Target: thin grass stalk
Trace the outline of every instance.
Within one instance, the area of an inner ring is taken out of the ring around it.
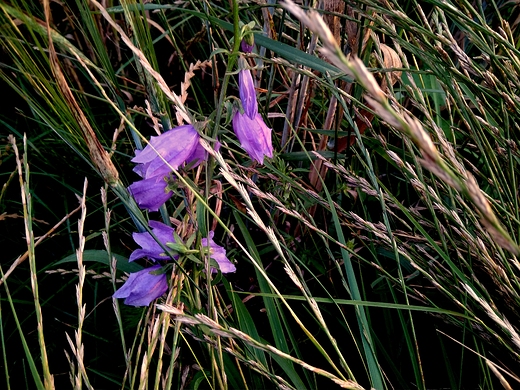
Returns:
[[[406,286],[401,264],[398,260],[399,258],[399,252],[395,238],[392,233],[392,229],[390,224],[386,202],[382,190],[379,186],[379,181],[376,176],[371,157],[368,151],[363,144],[362,138],[357,125],[349,115],[348,120],[354,131],[365,166],[365,170],[369,177],[372,186],[371,190],[378,199],[381,205],[383,219],[395,258],[397,261],[398,277],[396,282],[400,284],[407,305],[410,305],[407,286]],[[403,311],[398,311],[399,317],[406,343],[410,351],[410,357],[416,378],[416,385],[425,388],[425,381],[419,353],[414,323],[411,311],[407,311],[408,319],[406,322]],[[341,104],[345,113],[348,112],[345,101],[341,96],[335,93],[338,100]],[[397,302],[397,297],[389,281],[389,285],[394,302]],[[408,320],[411,327],[412,336],[410,336],[408,331]]]
[[[154,48],[150,33],[149,24],[144,11],[144,4],[140,4],[134,0],[126,0],[121,2],[126,22],[133,33],[133,38],[136,47],[148,61],[152,69],[158,74],[158,66]],[[165,103],[164,95],[152,76],[147,69],[143,67],[139,58],[135,57],[135,62],[141,82],[145,87],[151,104],[152,110],[160,119],[163,129],[167,130],[172,128],[169,112],[169,106]],[[183,123],[178,121],[179,125]]]
[[[350,378],[355,380],[355,376],[349,367],[335,339],[332,335],[322,314],[315,298],[313,297],[311,292],[304,281],[303,275],[298,267],[297,270],[300,271],[298,275],[296,275],[295,271],[286,264],[285,270],[288,275],[295,285],[299,288],[310,307],[316,319],[321,326],[338,355],[341,366],[346,370]]]
[[[225,101],[227,94],[227,90],[231,73],[237,61],[241,40],[239,18],[239,5],[238,0],[232,0],[233,36],[234,38],[232,50],[229,54],[225,72],[221,86],[220,96],[216,108],[214,127],[211,135],[212,139],[216,139],[221,125],[221,119]],[[208,297],[208,312],[212,314],[212,317],[216,322],[218,319],[215,308],[213,306],[214,302],[213,298],[213,287],[211,281],[212,272],[208,258],[205,264],[205,269],[208,280],[206,292]],[[212,357],[212,371],[221,388],[227,388],[226,372],[218,373],[218,368],[224,366],[222,351],[219,347],[218,354],[218,360]],[[215,162],[210,153],[208,160],[205,164],[206,172],[205,199],[209,201],[210,195],[210,189],[212,181],[212,177],[215,167]],[[205,220],[208,221],[208,214],[209,208],[204,201],[205,216]],[[213,355],[214,349],[208,345],[210,355]],[[217,343],[219,343],[218,335],[217,337]],[[208,250],[209,248],[209,239],[208,241]]]
[[[292,2],[286,1],[283,6],[296,15],[298,19],[306,24],[308,28],[318,35],[319,35],[326,47],[321,51],[329,53],[328,58],[337,66],[341,64],[344,56],[331,32],[319,15],[314,12],[311,16],[305,13]],[[370,374],[370,379],[373,386],[377,388],[383,388],[383,383],[380,368],[376,358],[374,346],[370,334],[370,328],[364,308],[356,308],[356,315],[358,319],[361,337]],[[355,300],[361,300],[361,296],[349,254],[342,247],[341,250],[349,286],[349,292]],[[340,243],[345,241],[340,224],[327,188],[324,188],[328,201],[332,204],[330,208]],[[342,60],[339,60],[333,55],[337,55]]]
[[[270,380],[272,384],[283,390],[292,390],[301,389],[298,387],[292,386],[288,381],[278,375],[274,374],[272,370],[269,369],[269,367],[255,360],[249,358],[238,348],[236,348],[237,344],[234,339],[228,339],[229,346],[225,348],[226,352],[235,358],[238,362],[242,363],[251,370],[258,373],[263,376]],[[271,355],[274,360],[278,360],[282,359],[275,355]],[[244,384],[244,389],[248,389],[247,384]]]
[[[217,346],[216,350],[211,346],[211,342],[207,344],[208,352],[210,356],[213,384],[215,388],[218,383],[218,388],[223,389],[227,389],[227,384],[226,375],[223,369],[225,367],[222,356],[222,350],[220,347],[220,339],[218,335],[215,335],[215,339],[214,341]],[[211,282],[212,278],[212,270],[210,265],[209,256],[205,256],[206,260],[204,265],[207,281],[206,285],[207,303],[207,311],[208,313],[214,321],[219,321],[215,304],[214,288]],[[206,249],[210,251],[208,239],[208,245]],[[209,201],[209,197],[205,198]]]
[[[180,324],[176,322],[172,324],[170,316],[168,316],[168,321],[163,324],[163,331],[164,333],[161,337],[161,343],[165,343],[168,330],[173,326],[173,336],[170,348],[171,350],[171,356],[165,382],[165,388],[171,388],[176,365],[181,366],[177,360],[181,348],[179,335],[181,330]],[[165,304],[170,304],[174,307],[182,307],[183,305],[181,298],[181,292],[183,292],[184,273],[172,273],[170,284],[172,286]]]
[[[81,205],[69,213],[43,235],[38,238],[38,240],[34,243],[35,248],[46,239],[50,237],[64,222],[68,221],[71,216],[81,209]],[[0,280],[0,287],[4,282],[17,267],[19,265],[28,258],[29,254],[29,250],[21,256],[16,259],[11,265],[7,272],[3,276]]]
[[[103,6],[95,0],[90,0],[93,5],[99,10],[107,22],[116,30],[123,41],[138,59],[140,63],[146,71],[155,81],[157,85],[170,100],[171,102],[175,104],[176,110],[177,121],[179,124],[183,122],[190,123],[192,122],[190,117],[179,96],[172,92],[160,74],[154,70],[148,59],[144,55],[131,41],[121,28],[112,18]]]
[[[487,366],[491,369],[492,368],[488,366],[493,366],[497,373],[500,373],[501,376],[504,377],[504,375],[520,384],[520,377],[515,373],[509,372],[492,361],[485,356],[479,351],[470,351],[476,354],[484,361]],[[458,341],[449,335],[439,330],[438,329],[438,333],[439,333],[454,342],[461,345],[464,349],[468,349],[468,347]],[[491,371],[495,374],[494,370]]]
[[[105,229],[103,233],[103,241],[109,257],[110,270],[111,280],[114,292],[116,291],[116,279],[117,263],[116,258],[112,256],[111,251],[110,238],[109,234],[110,230],[110,221],[111,211],[108,207],[106,188],[101,188],[101,199],[104,213]],[[127,353],[127,349],[121,312],[118,300],[116,298],[112,298],[112,303],[117,323],[124,357],[125,357],[126,369],[122,385],[123,387],[127,377],[127,375],[132,377],[132,367],[130,357]]]
[[[13,318],[15,322],[20,338],[22,345],[29,367],[35,385],[38,390],[48,390],[44,385],[42,381],[31,352],[28,345],[24,334],[22,330],[22,327],[17,315],[13,300],[6,281],[4,284],[4,288],[6,292],[7,298],[13,314]],[[0,273],[3,277],[3,271],[0,266]]]
[[[68,109],[81,130],[83,138],[89,150],[91,160],[101,176],[107,183],[114,185],[119,181],[118,172],[110,159],[108,153],[104,150],[84,113],[73,94],[64,75],[59,62],[52,38],[50,24],[51,15],[50,10],[49,0],[44,0],[44,11],[46,18],[49,58],[50,67],[57,82],[59,90],[65,101]]]
[[[50,33],[52,40],[71,54],[81,57],[83,61],[89,64],[89,66],[95,67],[95,65],[80,51],[65,38],[53,29],[48,30],[46,25],[36,18],[24,12],[19,8],[6,3],[0,3],[0,7],[6,16],[10,16],[19,20],[25,24],[32,30],[31,33],[36,32],[43,37],[47,37],[48,33]],[[28,67],[33,64],[27,64]]]
[[[249,214],[253,219],[257,226],[261,228],[267,235],[269,239],[283,260],[286,267],[291,268],[285,257],[278,241],[271,227],[266,226],[256,211],[244,186],[236,181],[228,166],[219,153],[212,151],[217,161],[221,167],[221,173],[228,182],[230,184],[240,193],[246,205]],[[252,262],[269,284],[275,293],[280,296],[283,304],[289,311],[294,319],[310,340],[325,358],[338,374],[342,378],[344,374],[338,368],[317,340],[299,318],[295,312],[280,293],[278,289],[268,277],[263,267],[253,260],[252,256],[248,254]]]
[[[140,373],[139,378],[139,383],[138,390],[143,390],[148,388],[148,377],[149,371],[148,371],[150,364],[150,359],[146,351],[143,354],[142,358],[141,369],[139,372]]]
[[[220,339],[219,335],[215,335],[215,339],[214,341],[217,347],[216,349],[211,347],[210,343],[207,345],[210,358],[213,375],[212,376],[216,381],[220,389],[227,389],[228,385],[225,371],[224,369],[225,365],[223,360],[223,356]],[[210,264],[210,258],[201,253],[202,258],[206,260],[204,265],[205,269],[205,273],[207,280],[206,284],[207,304],[207,312],[212,319],[217,322],[219,321],[219,316],[217,312],[215,291],[211,276],[213,273]],[[211,174],[208,173],[206,179],[206,188],[205,186],[206,195],[205,199],[209,202],[210,196]],[[208,210],[203,211],[205,217],[203,223],[206,221],[206,225],[209,225]],[[204,226],[205,231],[209,233],[209,226]],[[209,253],[210,249],[208,240],[206,249]]]
[[[217,333],[223,337],[230,338],[237,338],[257,348],[277,355],[283,358],[291,361],[310,371],[323,376],[331,380],[343,388],[356,389],[360,390],[363,389],[359,384],[352,380],[340,378],[326,371],[313,366],[290,355],[278,350],[270,345],[255,340],[245,333],[237,329],[231,327],[225,328],[213,321],[208,317],[201,314],[198,314],[194,316],[182,315],[178,315],[176,319],[177,321],[191,325],[204,325],[210,328],[212,332]],[[167,308],[162,308],[163,310],[167,310]]]
[[[159,317],[160,324],[159,329],[160,329],[159,340],[159,349],[157,358],[158,364],[157,362],[157,367],[155,375],[155,387],[159,389],[161,382],[163,363],[164,354],[164,350],[166,342],[166,337],[169,329],[170,319],[170,315],[166,313],[162,313]]]
[[[293,350],[299,355],[297,344],[291,336],[291,326],[288,324],[280,305],[273,299],[263,295],[263,300],[275,346],[280,350],[288,353]],[[272,292],[277,296],[270,283],[265,276],[267,271],[261,261],[261,257],[247,228],[240,214],[234,210],[234,217],[243,235],[251,256],[259,267],[262,267],[263,273],[255,265],[255,273],[259,286],[261,292]],[[265,366],[268,366],[266,361],[264,365],[265,358],[256,359]],[[288,362],[288,369],[294,372],[292,362]],[[290,347],[287,338],[291,341]],[[303,382],[299,386],[304,387]]]
[[[11,182],[16,176],[17,171],[18,170],[14,169],[9,176],[6,182],[4,183],[0,192],[0,204],[1,204],[6,192]],[[1,286],[1,282],[0,284]]]
[[[2,314],[2,308],[1,303],[2,299],[0,297],[0,343],[2,350],[3,365],[4,365],[5,382],[6,390],[10,390],[11,388],[10,382],[9,367],[7,357],[7,350],[5,341],[4,328],[4,324]]]
[[[133,341],[132,348],[127,352],[130,357],[133,355],[135,356],[135,367],[133,371],[133,375],[130,380],[130,386],[132,389],[135,388],[136,384],[139,379],[139,383],[138,388],[142,382],[143,384],[144,378],[141,377],[142,373],[139,367],[139,359],[143,354],[141,368],[146,371],[147,364],[145,364],[146,356],[146,351],[142,352],[144,348],[143,347],[147,333],[146,330],[150,321],[150,313],[153,308],[148,308],[147,310],[143,310],[143,313],[136,329],[136,334]],[[137,377],[139,372],[140,378]],[[137,343],[137,349],[135,348]]]
[[[310,77],[304,74],[303,75],[297,74],[293,74],[293,78],[296,77],[295,85],[298,85],[298,93],[290,96],[295,98],[293,99],[295,104],[293,108],[294,112],[291,122],[293,128],[296,133],[302,121],[302,116],[303,116],[307,98],[311,92],[309,91],[310,85]],[[318,41],[318,36],[312,36],[308,46],[307,51],[310,53],[314,52]],[[291,143],[287,146],[287,151],[293,151],[295,138],[293,138]],[[288,131],[288,123],[284,124],[284,132],[287,128]],[[288,108],[290,106],[288,103]]]
[[[359,158],[363,163],[365,170],[369,177],[372,185],[371,193],[378,198],[382,208],[382,216],[395,258],[399,259],[399,253],[396,241],[392,233],[386,203],[382,191],[379,187],[378,182],[369,152],[363,144],[362,138],[357,125],[350,116],[346,116],[354,132],[361,154]],[[416,377],[416,385],[421,384],[424,389],[425,383],[415,332],[413,319],[410,310],[408,313],[408,320],[411,325],[412,339],[408,333],[408,323],[405,319],[402,311],[397,311],[399,316],[404,335],[407,345],[410,350],[410,356]],[[409,300],[400,262],[397,261],[398,272],[399,276],[396,281],[401,285],[401,289],[405,294],[405,300],[409,306]],[[341,104],[344,113],[348,112],[345,100],[334,88],[333,93]],[[389,285],[394,301],[397,302],[397,297],[394,290],[389,282]],[[331,166],[331,163],[325,163],[325,166]]]
[[[117,102],[120,109],[124,110],[125,106],[123,101],[117,92],[119,85],[115,70],[107,48],[104,43],[102,35],[103,33],[102,28],[98,22],[99,16],[90,11],[88,1],[80,0],[75,0],[75,3],[79,11],[80,15],[77,19],[81,22],[83,29],[86,43],[89,47],[89,51],[91,51],[100,64],[100,68],[98,68],[104,72],[99,72],[101,77],[105,77],[107,86],[109,87],[113,97]]]
[[[244,371],[242,368],[241,364],[241,360],[237,357],[236,356],[235,361],[237,366],[241,377],[244,390],[249,390],[249,389],[246,378],[245,379]],[[231,349],[236,350],[232,347],[236,346],[236,344],[230,343],[231,347]]]
[[[83,263],[83,256],[85,244],[85,238],[83,234],[87,212],[86,207],[86,201],[87,179],[85,179],[83,190],[83,195],[80,202],[82,212],[78,224],[78,231],[79,241],[76,253],[78,268],[78,283],[76,286],[76,295],[78,311],[78,327],[75,333],[75,350],[73,350],[77,361],[77,371],[75,385],[75,389],[82,390],[83,380],[88,389],[93,389],[87,374],[84,362],[84,346],[82,340],[82,335],[83,325],[85,317],[86,307],[83,303],[83,291],[86,269]]]
[[[27,160],[27,140],[24,135],[24,149],[23,162],[21,161],[14,137],[10,136],[10,141],[13,147],[15,154],[18,171],[24,217],[25,237],[28,250],[28,256],[29,260],[31,285],[35,307],[35,312],[37,323],[38,340],[40,349],[40,354],[43,372],[44,382],[45,389],[54,389],[54,383],[53,377],[50,373],[48,360],[45,343],[45,336],[43,330],[43,320],[38,288],[37,273],[34,246],[34,236],[32,228],[32,220],[33,216],[32,203],[32,198],[29,183],[30,175],[29,166]],[[22,174],[25,170],[25,175]]]
[[[285,264],[285,269],[290,278],[302,293],[304,300],[306,300],[315,316],[316,321],[320,323],[320,325],[326,334],[337,354],[341,365],[347,372],[350,377],[355,380],[354,375],[350,369],[342,353],[338,347],[336,340],[331,333],[318,305],[317,302],[307,284],[301,271],[300,266],[304,266],[305,272],[309,273],[315,281],[319,283],[326,293],[330,295],[311,269],[310,269],[302,262],[298,265],[290,249],[285,246],[282,239],[277,239],[274,235],[274,230],[267,233],[269,238],[279,253]],[[273,198],[262,192],[250,181],[247,184],[251,186],[250,191],[256,196],[267,199],[272,200]],[[292,269],[287,259],[288,257],[293,264],[298,274]],[[346,326],[350,329],[350,327],[345,319]],[[308,219],[313,219],[309,214]],[[287,256],[282,252],[287,252]],[[331,253],[331,258],[335,257]],[[275,225],[274,220],[272,225]]]
[[[184,342],[187,346],[192,355],[195,360],[196,364],[200,367],[204,367],[204,363],[200,360],[198,356],[186,338],[184,332],[181,332],[180,334]],[[213,385],[213,381],[208,377],[205,370],[202,370],[202,372],[206,382],[210,388],[211,390],[216,389]],[[163,308],[159,305],[157,305],[158,309],[163,310]]]
[[[227,389],[227,384],[226,375],[223,369],[225,367],[222,356],[222,350],[220,347],[220,340],[218,335],[215,335],[215,342],[217,346],[217,351],[212,347],[210,342],[207,345],[207,349],[210,356],[212,375],[212,379],[217,382],[220,389]],[[209,256],[204,256],[201,250],[201,256],[205,259],[204,266],[205,273],[207,280],[206,286],[207,304],[207,311],[208,313],[214,321],[218,321],[217,311],[215,305],[215,300],[212,279],[212,270],[210,265]],[[206,174],[205,198],[209,204],[210,195],[211,177],[212,167]],[[202,212],[204,215],[204,219],[198,229],[204,229],[207,233],[209,230],[206,225],[209,223],[208,212],[205,208]],[[208,239],[207,243],[207,247],[201,249],[206,249],[209,254],[210,248],[210,243]],[[210,166],[214,166],[214,161],[206,162],[206,167]],[[238,8],[238,3],[233,6]],[[212,383],[215,388],[217,383]]]
[[[467,306],[460,302],[460,299],[455,296],[450,290],[450,286],[442,286],[436,281],[431,273],[414,263],[407,253],[401,251],[401,254],[409,258],[413,266],[426,276],[432,283],[435,286],[445,294],[465,311],[471,314],[474,322],[494,335],[501,344],[505,342],[504,340],[493,331],[481,320],[474,314],[470,306]],[[455,264],[449,259],[448,255],[442,252],[438,252],[441,256],[447,256],[443,259],[450,265],[450,269],[462,280],[467,280],[461,270],[457,268]],[[492,312],[484,303],[484,308],[488,308],[488,313],[492,318],[496,318],[498,323],[503,322],[503,320],[496,316],[498,315]],[[474,290],[477,287],[470,287],[466,285],[466,291],[477,297]],[[412,221],[417,229],[420,226],[418,222],[414,220],[412,216],[409,216],[411,223]],[[423,234],[428,238],[428,233],[423,230]],[[483,304],[482,298],[475,299]],[[432,240],[430,245],[434,246],[436,245]],[[442,251],[438,246],[436,251]],[[407,213],[402,207],[401,210]],[[469,280],[466,282],[471,284]]]
[[[383,388],[383,384],[380,367],[375,354],[375,350],[371,335],[371,330],[365,311],[363,307],[356,307],[356,314],[364,351],[370,375],[370,380],[373,387],[378,388]],[[340,248],[348,281],[348,291],[354,300],[362,300],[352,262],[350,255],[344,248]],[[330,208],[338,237],[338,241],[344,243],[346,242],[331,198],[328,189],[324,185],[324,190],[331,205]]]
[[[237,61],[241,41],[239,19],[239,7],[238,0],[233,0],[232,5],[233,29],[233,34],[234,40],[232,49],[229,54],[226,69],[221,86],[221,91],[218,103],[216,108],[215,121],[215,126],[211,135],[214,140],[216,137],[220,128],[220,123],[225,100],[230,76],[234,66]],[[210,168],[210,172],[214,172]]]
[[[285,113],[286,121],[284,121],[284,125],[282,133],[281,144],[282,149],[290,152],[292,151],[290,142],[290,134],[291,130],[295,132],[295,128],[291,124],[297,125],[297,123],[293,120],[294,116],[295,105],[297,100],[297,96],[296,92],[297,86],[302,76],[299,72],[294,72],[288,92],[289,98]]]
[[[163,313],[159,315],[155,315],[154,308],[150,307],[148,311],[149,316],[151,317],[149,322],[146,326],[148,330],[146,333],[147,339],[147,348],[143,355],[142,361],[141,365],[140,376],[139,390],[143,390],[148,387],[148,381],[149,375],[151,378],[150,368],[150,364],[155,351],[160,334],[161,324],[162,322],[160,318]],[[159,366],[157,369],[159,370]]]
[[[368,165],[369,178],[374,189],[377,193],[383,211],[382,214],[384,223],[397,264],[398,276],[397,280],[403,293],[406,304],[410,305],[409,297],[401,262],[399,261],[400,255],[397,242],[393,233],[389,218],[386,200],[381,189],[373,167],[367,148],[361,147],[364,158]],[[425,389],[426,385],[416,333],[414,321],[411,310],[404,313],[398,310],[398,314],[407,346],[410,352],[409,353],[416,379],[416,386]],[[358,142],[362,143],[360,135],[357,126],[354,126]],[[398,301],[393,288],[391,288],[392,298],[396,301]],[[410,327],[411,336],[408,331],[408,326]]]

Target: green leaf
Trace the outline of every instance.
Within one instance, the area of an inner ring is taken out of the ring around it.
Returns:
[[[104,264],[110,267],[109,258],[108,252],[104,250],[87,250],[83,252],[83,262],[96,262]],[[117,270],[130,273],[139,271],[143,269],[143,267],[136,263],[128,261],[128,258],[117,254],[112,253],[112,255],[116,260],[116,266]],[[72,254],[55,263],[55,265],[58,265],[66,263],[77,263],[77,259],[76,254]]]

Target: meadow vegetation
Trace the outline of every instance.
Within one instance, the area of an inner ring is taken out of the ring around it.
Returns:
[[[122,0],[28,1],[0,1],[0,83],[4,97],[0,112],[0,224],[2,243],[0,270],[0,387],[8,389],[28,388],[215,389],[433,389],[518,388],[520,381],[520,211],[517,174],[520,170],[520,16],[518,2],[449,0],[412,1],[370,0],[308,2],[179,0],[174,2]]]

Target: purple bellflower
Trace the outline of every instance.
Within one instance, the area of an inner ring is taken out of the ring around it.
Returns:
[[[167,177],[158,176],[147,179],[140,180],[133,183],[128,187],[129,192],[134,198],[139,207],[151,211],[156,211],[168,200],[173,196],[173,191],[169,190],[168,187]]]
[[[153,272],[161,269],[161,265],[155,265],[135,273],[131,273],[124,285],[115,292],[113,296],[115,298],[126,298],[124,302],[126,305],[137,306],[147,306],[155,299],[163,295],[168,289],[168,284],[166,274],[162,273],[156,274]]]
[[[236,135],[240,142],[242,147],[249,155],[252,160],[255,160],[262,164],[265,156],[272,158],[273,156],[273,150],[271,136],[272,129],[268,128],[264,122],[260,114],[258,114],[252,119],[246,114],[241,114],[238,110],[233,117],[233,128]]]
[[[171,172],[170,166],[176,169],[186,162],[189,163],[195,158],[201,158],[196,155],[200,136],[192,125],[185,125],[171,129],[156,137],[152,136],[147,146],[134,157],[131,161],[136,163],[143,164],[137,171],[145,179],[157,176],[164,176]]]
[[[254,118],[258,113],[258,106],[257,101],[256,92],[253,80],[250,70],[242,69],[239,72],[239,94],[241,102],[245,112],[250,119],[254,119]]]
[[[217,244],[213,241],[214,232],[210,230],[208,237],[201,240],[201,243],[204,248],[208,248],[208,240],[209,242],[210,253],[209,257],[213,259],[217,262],[222,273],[226,273],[235,272],[236,268],[234,264],[226,257],[226,250],[222,247]],[[215,273],[216,271],[214,268],[213,270]]]
[[[207,154],[199,142],[200,136],[192,125],[184,125],[172,129],[156,137],[151,137],[148,145],[141,151],[137,150],[132,162],[139,163],[133,170],[144,179],[133,183],[128,189],[140,207],[152,211],[156,211],[169,199],[173,196],[173,192],[168,188],[168,179],[172,179],[170,167],[177,169],[185,163],[194,168],[207,158]]]
[[[133,233],[132,236],[134,240],[141,248],[132,252],[129,259],[130,262],[145,257],[154,260],[169,260],[170,258],[165,252],[165,251],[161,246],[152,236],[149,232],[144,232],[142,233]],[[174,234],[175,229],[157,221],[149,221],[149,225],[152,229],[152,231],[156,238],[164,245],[167,243],[174,243]]]

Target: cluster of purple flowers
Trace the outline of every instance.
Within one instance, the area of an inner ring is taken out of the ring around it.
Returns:
[[[113,297],[118,298],[125,298],[125,304],[133,306],[147,306],[155,299],[163,295],[168,290],[168,283],[166,275],[163,271],[161,265],[158,264],[153,266],[131,274],[123,286],[117,290]],[[174,229],[162,223],[155,221],[150,221],[149,225],[155,238],[149,232],[139,233],[133,233],[133,239],[141,248],[133,251],[128,261],[132,261],[146,257],[153,261],[168,260],[172,256],[178,259],[178,255],[166,253],[164,248],[168,248],[167,243],[175,243],[174,236]],[[233,263],[227,258],[225,249],[217,244],[213,240],[214,233],[212,230],[207,238],[203,238],[201,242],[203,248],[209,248],[209,255],[208,257],[216,261],[222,273],[234,272],[236,269]]]
[[[193,125],[184,125],[170,130],[157,137],[152,137],[147,146],[141,151],[136,151],[136,156],[131,160],[139,164],[133,169],[143,179],[130,185],[128,189],[140,207],[152,211],[157,211],[173,194],[170,185],[174,179],[171,171],[184,165],[194,168],[207,158],[206,153],[199,141],[200,137]],[[125,298],[125,304],[135,306],[148,306],[150,302],[164,294],[168,288],[167,278],[162,266],[158,264],[131,274],[126,282],[113,296],[117,298]],[[162,223],[150,220],[149,225],[152,230],[153,236],[148,232],[133,233],[133,239],[141,248],[132,252],[129,261],[140,259],[145,257],[153,261],[169,260],[172,255],[164,250],[169,242],[175,244],[174,235],[174,229]],[[233,272],[237,269],[226,256],[226,250],[213,241],[213,231],[207,237],[202,239],[202,246],[209,248],[209,258],[214,259],[223,273]],[[173,254],[174,259],[179,255]]]
[[[174,177],[172,170],[184,166],[194,168],[208,157],[200,142],[200,135],[192,125],[184,125],[169,130],[156,137],[152,137],[147,146],[136,154],[132,162],[139,164],[133,169],[142,179],[132,184],[127,188],[140,207],[152,211],[157,211],[173,194]],[[239,92],[242,108],[233,115],[233,129],[242,146],[252,159],[262,164],[265,156],[273,158],[273,151],[271,137],[272,130],[267,127],[258,111],[258,106],[254,82],[250,70],[245,69],[245,60],[241,59],[241,69],[239,73]],[[123,286],[114,293],[114,298],[125,298],[125,304],[135,306],[147,306],[155,299],[163,295],[168,290],[168,282],[164,269],[159,263],[153,266],[131,274]],[[173,228],[156,221],[150,221],[149,225],[154,236],[148,232],[133,234],[133,239],[141,248],[132,252],[129,262],[146,257],[155,262],[179,258],[177,252],[167,253],[168,244],[175,244]],[[201,242],[202,246],[209,249],[208,258],[215,260],[222,273],[234,272],[236,269],[232,262],[227,258],[225,249],[213,241],[214,232],[212,231]],[[251,34],[242,42],[241,47],[244,52],[252,52],[254,41]]]

